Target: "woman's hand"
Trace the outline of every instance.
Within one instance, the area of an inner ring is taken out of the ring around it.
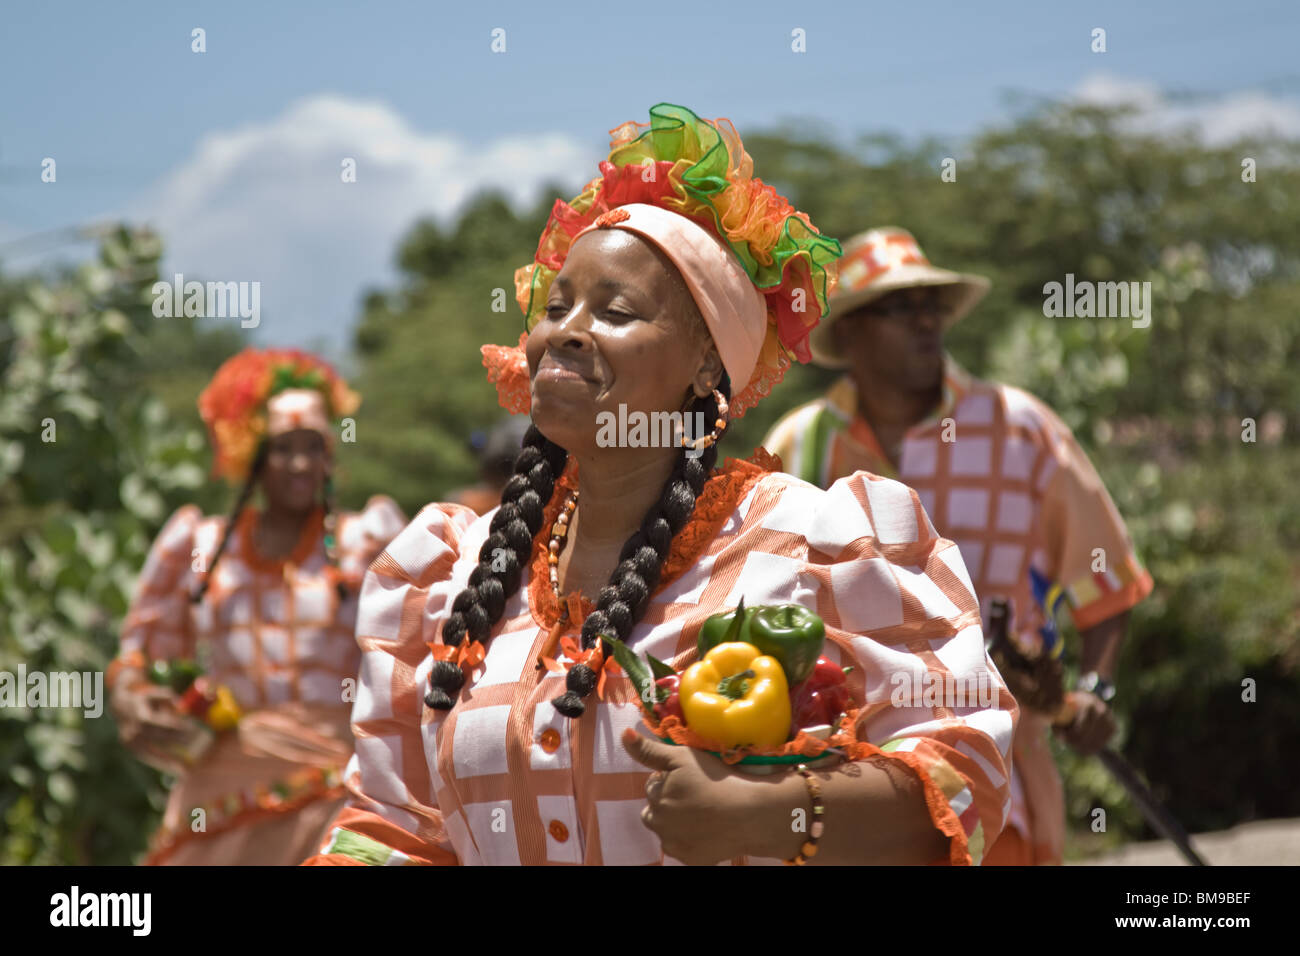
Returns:
[[[124,744],[142,759],[164,771],[175,773],[183,769],[183,763],[168,754],[169,750],[182,744],[192,735],[193,729],[177,708],[178,698],[169,688],[141,682],[131,685],[124,679],[117,684],[110,698],[110,706],[118,724]]]
[[[689,865],[710,865],[745,855],[793,857],[802,840],[791,826],[793,810],[807,802],[802,781],[795,777],[796,785],[791,789],[789,777],[745,778],[708,752],[656,742],[628,728],[621,739],[626,750],[638,762],[655,771],[647,784],[647,805],[642,814],[643,823],[659,836],[664,853]]]

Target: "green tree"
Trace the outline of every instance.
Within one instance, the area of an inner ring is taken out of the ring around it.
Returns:
[[[486,343],[514,344],[523,328],[513,283],[514,269],[530,261],[551,202],[519,216],[501,196],[486,193],[470,204],[452,228],[427,220],[415,224],[396,254],[402,272],[399,288],[388,292],[374,291],[367,297],[356,335],[359,369],[356,384],[363,397],[355,444],[340,449],[340,466],[346,469],[345,493],[354,503],[380,492],[393,495],[408,513],[477,478],[477,463],[467,441],[473,430],[488,428],[503,415],[480,360],[479,346]]]
[[[51,279],[29,278],[0,323],[0,339],[5,343],[0,388],[0,670],[103,672],[116,650],[120,621],[150,540],[171,507],[196,495],[204,485],[203,440],[194,429],[176,425],[146,385],[165,353],[153,351],[164,339],[149,305],[161,244],[149,233],[121,228],[104,237],[98,259]],[[96,719],[74,709],[0,707],[0,863],[126,863],[140,850],[163,798],[158,775],[138,762],[119,744],[116,725],[105,708]]]

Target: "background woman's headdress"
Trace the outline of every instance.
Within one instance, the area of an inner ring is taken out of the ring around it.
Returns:
[[[236,483],[246,478],[259,444],[268,433],[268,404],[273,397],[289,390],[315,392],[321,396],[329,422],[352,414],[360,404],[360,398],[327,363],[308,353],[293,349],[258,349],[248,348],[229,359],[217,370],[211,382],[199,396],[198,406],[214,450],[214,473]],[[305,410],[298,424],[322,431],[328,442],[333,436]],[[285,421],[294,423],[292,411]]]

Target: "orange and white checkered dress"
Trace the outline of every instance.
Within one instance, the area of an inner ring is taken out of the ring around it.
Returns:
[[[353,746],[348,723],[359,659],[354,633],[358,586],[370,562],[407,521],[392,499],[376,496],[361,513],[341,513],[336,521],[338,569],[327,563],[321,510],[309,517],[296,550],[284,561],[268,561],[258,554],[251,538],[257,515],[251,508],[242,513],[201,604],[190,599],[211,561],[226,525],[223,517],[204,517],[195,506],[184,506],[171,517],[152,546],[122,630],[114,680],[142,681],[141,670],[153,659],[203,658],[209,680],[230,689],[244,715],[236,730],[224,735],[173,788],[150,861],[197,863],[297,863],[310,851],[329,816],[311,805],[329,797],[328,811],[342,794],[337,778]],[[342,600],[335,585],[341,579],[352,585]],[[196,832],[193,824],[202,808],[206,829]]]
[[[362,649],[361,690],[352,718],[357,747],[345,778],[353,797],[313,863],[428,864],[668,864],[657,838],[641,821],[648,770],[626,755],[619,738],[629,726],[647,734],[629,679],[617,675],[578,721],[562,717],[549,702],[563,691],[564,676],[535,668],[560,611],[546,576],[546,533],[538,533],[533,562],[492,633],[485,660],[445,715],[422,704],[435,645],[452,600],[465,586],[491,522],[455,505],[432,505],[423,510],[373,564],[363,589],[357,636]],[[731,460],[706,484],[690,523],[676,536],[659,585],[630,638],[635,649],[683,668],[694,659],[697,631],[708,616],[738,604],[797,602],[821,615],[827,628],[826,656],[856,665],[849,678],[855,701],[864,702],[857,732],[920,777],[935,824],[952,838],[951,862],[979,862],[985,843],[1000,831],[1009,804],[1007,775],[1016,708],[985,652],[975,599],[958,548],[936,535],[915,494],[897,482],[856,474],[825,491],[773,470],[775,461],[760,453],[754,463]],[[992,707],[894,707],[890,676],[902,671],[921,681],[926,672],[994,682],[998,702]],[[549,528],[574,481],[572,467],[558,482],[542,528]],[[573,636],[592,605],[569,597]]]
[[[1086,629],[1139,603],[1152,590],[1152,579],[1138,561],[1123,521],[1098,475],[1066,425],[1041,401],[1019,388],[977,380],[947,358],[941,407],[905,434],[896,471],[859,411],[854,379],[844,376],[821,398],[791,411],[776,424],[763,443],[792,473],[824,486],[859,469],[894,477],[912,487],[942,533],[958,544],[986,616],[992,598],[1003,596],[1011,601],[1015,638],[1028,654],[1039,652],[1046,633],[1055,633],[1054,611],[1061,602],[1067,605],[1077,628]],[[1017,731],[1011,822],[1033,841],[1036,860],[1060,863],[1064,840],[1064,799],[1045,735],[1049,717],[1025,712]]]

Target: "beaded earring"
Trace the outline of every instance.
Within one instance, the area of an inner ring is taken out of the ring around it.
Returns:
[[[689,438],[683,433],[680,438],[680,443],[682,447],[697,451],[701,451],[711,446],[717,442],[728,425],[727,417],[729,406],[721,391],[715,388],[713,394],[718,410],[718,417],[715,421],[713,430],[705,435]]]

